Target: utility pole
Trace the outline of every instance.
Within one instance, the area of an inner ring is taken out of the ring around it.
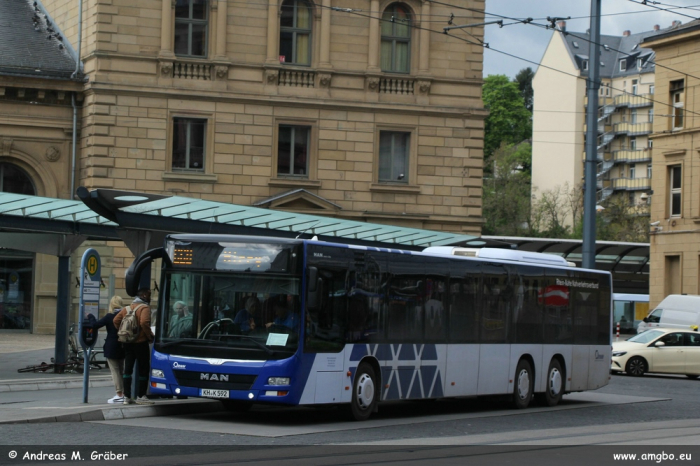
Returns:
[[[600,18],[601,0],[591,0],[589,67],[589,73],[587,83],[587,94],[588,98],[586,120],[587,125],[586,148],[584,171],[584,207],[582,253],[582,268],[595,268],[596,220],[597,186],[597,146],[598,98],[600,70]]]

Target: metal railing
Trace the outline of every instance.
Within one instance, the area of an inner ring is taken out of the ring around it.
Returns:
[[[643,190],[651,188],[651,178],[617,178],[612,180],[612,188],[615,190]]]

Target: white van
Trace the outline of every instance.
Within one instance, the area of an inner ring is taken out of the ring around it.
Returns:
[[[659,304],[648,316],[643,319],[644,325],[640,324],[639,332],[653,327],[680,328],[686,329],[700,326],[700,296],[694,295],[670,295],[663,299]]]

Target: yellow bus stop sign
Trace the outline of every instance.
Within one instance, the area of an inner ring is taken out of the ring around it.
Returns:
[[[87,261],[86,268],[90,276],[93,276],[98,272],[99,264],[97,256],[93,255],[91,255],[88,259]]]

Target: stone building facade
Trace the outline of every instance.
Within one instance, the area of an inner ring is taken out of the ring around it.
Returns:
[[[300,0],[231,2],[226,0],[178,0],[172,1],[84,0],[83,57],[87,79],[82,117],[80,183],[89,188],[110,188],[186,195],[243,205],[268,205],[267,200],[275,197],[274,207],[413,227],[479,234],[481,222],[483,111],[481,100],[482,47],[436,32],[435,18],[449,19],[450,9],[427,1],[351,1],[339,6],[329,0],[313,3]],[[72,39],[77,0],[45,0],[47,9]],[[464,21],[481,21],[483,2],[461,1],[462,6],[476,8]]]
[[[482,23],[484,0],[457,0],[447,7],[427,0],[316,0],[42,0],[29,22],[82,59],[81,82],[67,80],[53,87],[57,106],[36,108],[24,97],[5,107],[4,113],[26,115],[33,132],[0,123],[0,135],[5,149],[11,140],[13,162],[24,167],[38,188],[35,194],[68,199],[77,186],[170,194],[378,223],[479,235],[482,222],[481,206],[484,110],[481,98],[483,48],[480,44],[442,33],[455,7],[460,7],[459,23]],[[73,265],[86,246],[97,246],[103,256],[103,275],[116,277],[110,292],[123,290],[122,275],[134,256],[121,242],[85,245],[75,252]],[[69,162],[72,97],[79,109],[75,170]],[[64,155],[49,164],[25,163],[17,150],[36,158],[50,157],[48,144]],[[51,287],[56,279],[34,267],[33,288]],[[21,85],[9,83],[6,94],[14,96]],[[469,33],[483,39],[483,26],[475,26]],[[35,264],[55,260],[37,253]],[[39,326],[50,332],[50,318]],[[37,296],[31,306],[37,312]]]
[[[655,114],[664,116],[654,120],[653,133],[653,189],[650,224],[651,233],[650,242],[650,303],[653,307],[669,294],[685,293],[690,294],[700,294],[700,202],[699,187],[700,167],[697,162],[700,146],[694,137],[700,135],[700,108],[695,97],[700,67],[697,44],[700,39],[700,21],[696,20],[646,40],[643,44],[656,52],[656,87]]]

